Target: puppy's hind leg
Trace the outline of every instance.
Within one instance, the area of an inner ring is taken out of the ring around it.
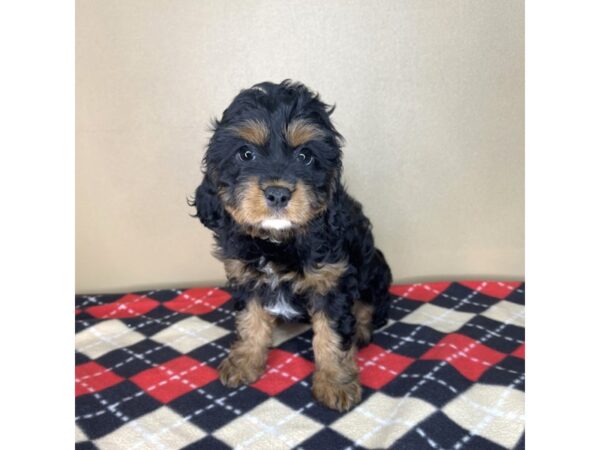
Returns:
[[[356,320],[356,331],[355,336],[356,344],[359,348],[367,345],[371,342],[373,327],[373,315],[374,307],[360,300],[356,300],[353,305],[352,312]]]
[[[361,292],[361,297],[364,302],[372,306],[372,331],[384,325],[387,321],[390,305],[392,301],[392,297],[389,290],[392,280],[392,276],[391,271],[386,261],[384,256],[380,250],[375,249],[375,254],[369,268],[370,272],[370,279],[368,288]]]
[[[243,384],[250,384],[257,380],[265,370],[268,351],[272,341],[272,334],[276,319],[261,306],[257,300],[250,300],[245,309],[238,313],[237,326],[238,339],[232,346],[229,354],[221,363],[218,368],[221,382],[228,387],[237,387]]]

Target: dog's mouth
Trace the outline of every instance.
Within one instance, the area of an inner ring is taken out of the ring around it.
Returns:
[[[300,181],[296,182],[293,186],[288,183],[276,181],[265,186],[260,184],[256,178],[252,178],[238,185],[234,190],[233,194],[229,195],[225,192],[219,192],[226,210],[238,224],[242,226],[250,234],[256,234],[269,237],[277,234],[277,240],[304,228],[307,223],[324,209],[317,201],[316,197],[310,188]],[[270,195],[269,188],[284,189],[286,193]]]

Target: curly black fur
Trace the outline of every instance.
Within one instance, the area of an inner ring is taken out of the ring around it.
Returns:
[[[334,109],[321,101],[319,96],[303,85],[286,80],[279,84],[264,82],[240,92],[223,114],[222,119],[214,123],[214,131],[204,159],[205,176],[195,195],[197,215],[203,224],[214,232],[219,259],[240,261],[261,274],[270,263],[279,268],[278,274],[291,273],[302,275],[313,268],[347,261],[347,268],[328,292],[294,292],[291,281],[259,284],[252,279],[229,286],[241,309],[251,297],[259,297],[265,306],[283,298],[305,318],[316,311],[323,311],[333,324],[346,350],[352,344],[356,321],[351,311],[353,303],[358,299],[374,307],[373,323],[376,328],[386,321],[390,298],[388,291],[391,280],[391,273],[383,255],[375,246],[370,222],[363,213],[361,205],[348,194],[341,182],[341,137],[329,118]],[[302,182],[307,188],[307,197],[314,215],[308,214],[306,222],[299,222],[285,230],[262,230],[260,224],[240,222],[230,214],[245,193],[239,190],[243,183],[252,179],[262,188],[274,180],[284,180],[290,187]],[[286,142],[284,130],[295,119],[315,126],[319,131],[318,139],[310,140],[295,149]],[[252,144],[230,131],[241,124],[258,122],[266,124],[269,132],[267,141],[262,145]],[[242,157],[250,150],[255,159],[245,161]]]

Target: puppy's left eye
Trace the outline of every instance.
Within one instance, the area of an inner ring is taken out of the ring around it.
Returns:
[[[298,161],[302,163],[307,166],[311,164],[313,164],[312,163],[314,159],[309,149],[303,149],[298,153],[297,157]]]
[[[241,161],[247,162],[255,159],[255,153],[247,146],[242,146],[242,147],[238,149],[237,153],[238,157]]]

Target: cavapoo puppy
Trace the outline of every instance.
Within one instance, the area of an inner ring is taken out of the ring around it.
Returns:
[[[370,222],[362,211],[361,205],[347,193],[341,181],[342,165],[341,137],[329,119],[334,109],[321,101],[318,95],[301,84],[286,80],[279,84],[264,82],[240,92],[215,124],[203,163],[205,175],[195,194],[196,213],[203,224],[214,232],[217,256],[224,264],[230,288],[237,307],[237,340],[219,367],[220,379],[228,387],[254,383],[264,372],[273,329],[277,320],[310,320],[314,332],[313,347],[316,370],[313,377],[312,392],[318,401],[332,409],[346,411],[361,400],[361,394],[355,352],[356,347],[370,342],[372,330],[386,321],[390,300],[391,273],[382,253],[375,247]]]

